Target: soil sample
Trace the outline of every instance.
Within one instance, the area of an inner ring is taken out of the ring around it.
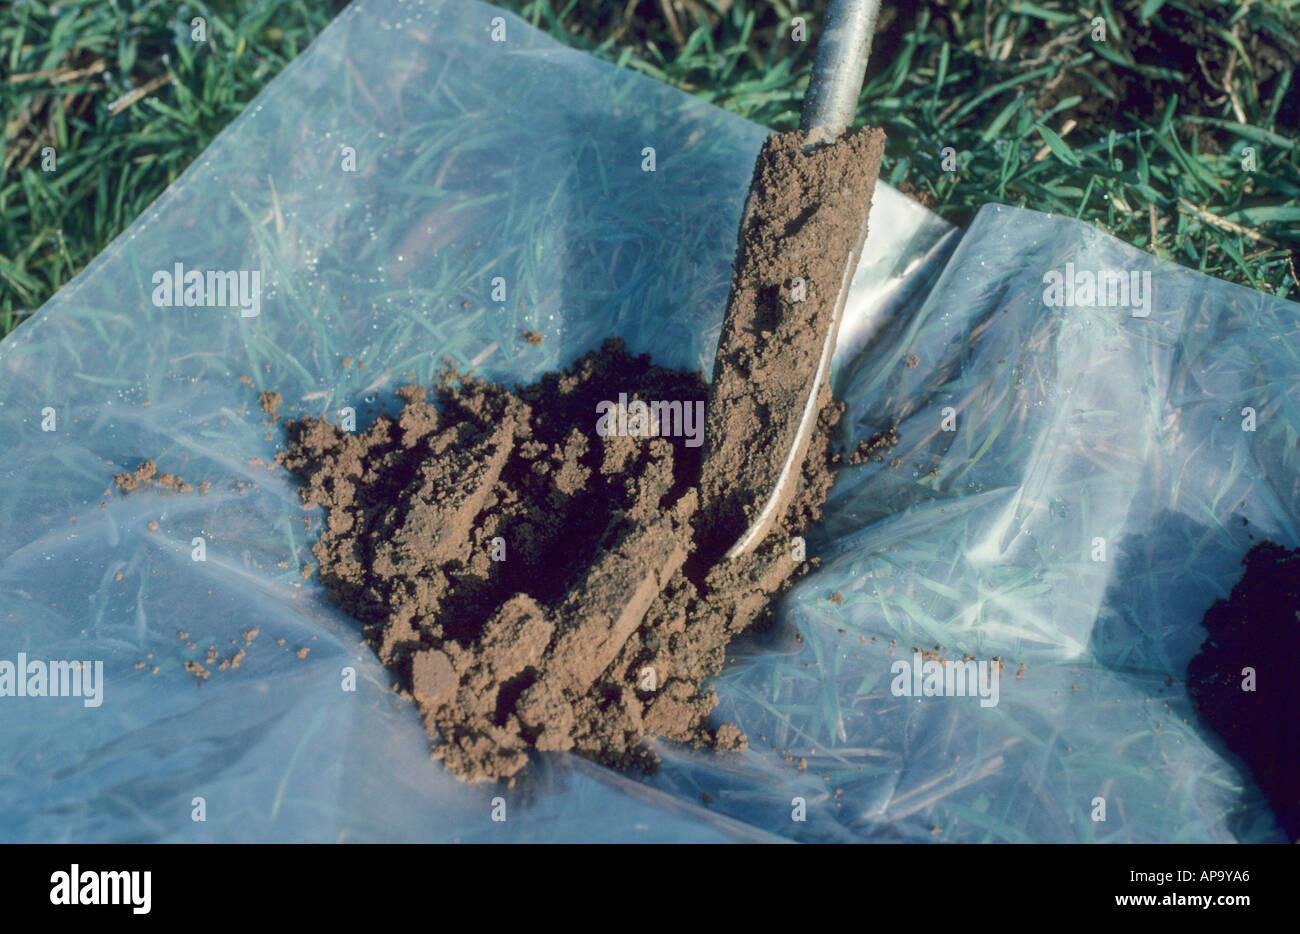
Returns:
[[[856,264],[884,144],[880,130],[861,130],[808,152],[801,132],[768,138],[757,161],[711,390],[700,374],[663,369],[611,339],[567,368],[513,390],[446,369],[431,401],[418,385],[398,390],[405,406],[356,435],[313,416],[284,422],[288,446],[275,460],[302,480],[301,501],[327,511],[327,527],[313,548],[328,597],[360,621],[365,638],[419,706],[438,758],[462,779],[513,779],[535,750],[572,750],[611,767],[657,767],[649,734],[722,750],[744,748],[747,739],[734,724],[709,725],[718,698],[704,685],[723,668],[728,643],[770,623],[778,597],[817,561],[806,559],[801,536],[817,520],[841,458],[830,446],[841,412],[816,364],[833,343],[840,296]],[[734,560],[722,556],[755,509],[754,497],[781,488],[762,538]],[[872,438],[854,464],[898,440],[893,431]],[[258,401],[274,421],[283,399],[269,390]],[[144,476],[121,475],[124,488],[150,481],[157,469],[149,462]],[[711,469],[702,476],[704,444],[709,444]]]
[[[729,750],[747,742],[733,723],[710,729],[709,716],[718,699],[703,684],[722,667],[728,642],[770,620],[776,599],[808,565],[795,539],[817,518],[832,481],[831,435],[841,414],[825,379],[845,292],[857,263],[885,140],[880,130],[858,130],[813,149],[801,131],[768,138],[756,162],[712,384],[627,356],[620,342],[610,340],[566,370],[514,391],[447,371],[432,405],[421,387],[404,388],[405,409],[355,436],[313,417],[287,423],[289,447],[277,461],[303,478],[302,501],[328,509],[328,527],[314,548],[329,595],[362,622],[366,637],[418,702],[440,758],[461,778],[510,778],[527,764],[529,750],[573,750],[608,765],[656,767],[646,734]],[[737,559],[722,556],[760,509],[765,532]]]
[[[1294,682],[1294,668],[1300,657],[1300,550],[1288,550],[1269,540],[1256,544],[1243,559],[1246,569],[1227,600],[1218,599],[1205,615],[1202,623],[1208,634],[1198,654],[1188,663],[1189,691],[1202,720],[1223,738],[1229,750],[1242,758],[1273,809],[1289,841],[1300,842],[1300,707]]]
[[[302,478],[301,499],[328,511],[328,527],[313,548],[328,595],[362,623],[364,636],[417,702],[435,743],[433,754],[462,779],[509,779],[527,764],[529,750],[572,750],[608,766],[654,768],[658,760],[645,743],[648,733],[717,749],[743,748],[747,740],[732,723],[710,728],[709,717],[718,700],[703,684],[723,667],[725,646],[741,633],[769,623],[777,597],[810,565],[790,540],[818,519],[837,461],[829,443],[843,406],[831,402],[822,408],[794,498],[764,546],[736,561],[720,562],[699,547],[707,539],[699,509],[700,431],[707,392],[702,376],[659,368],[611,339],[569,368],[513,390],[446,370],[431,402],[419,386],[399,390],[405,405],[396,417],[384,415],[355,435],[314,417],[285,422],[289,446],[277,461]]]
[[[730,293],[711,381],[701,495],[707,517],[710,550],[727,551],[747,529],[747,541],[759,541],[771,527],[766,521],[783,513],[807,450],[817,412],[830,403],[829,363],[847,290],[857,265],[885,143],[883,131],[858,127],[831,143],[807,149],[807,135],[799,130],[767,137],[757,159],[739,235]]]

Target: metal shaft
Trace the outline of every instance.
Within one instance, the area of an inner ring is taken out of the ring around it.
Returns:
[[[802,107],[800,128],[810,134],[813,141],[829,141],[838,137],[852,124],[855,117],[880,7],[880,0],[832,0],[818,42],[817,55]]]

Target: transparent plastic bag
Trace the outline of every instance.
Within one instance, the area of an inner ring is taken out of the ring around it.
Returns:
[[[824,562],[781,605],[803,641],[755,640],[716,682],[720,712],[750,734],[750,750],[721,756],[657,741],[665,766],[656,777],[618,774],[573,756],[538,755],[516,788],[461,784],[430,759],[420,719],[341,611],[301,571],[324,516],[301,509],[292,478],[266,467],[282,444],[256,401],[263,388],[283,393],[285,414],[393,411],[397,386],[434,380],[445,357],[490,379],[524,383],[616,335],[662,364],[709,370],[726,296],[740,210],[763,129],[656,82],[564,48],[505,11],[475,2],[356,1],[240,116],[153,207],[0,347],[0,624],[0,658],[103,660],[103,703],[88,708],[81,698],[0,697],[0,839],[28,841],[803,840],[1114,841],[1280,839],[1267,807],[1196,728],[1182,679],[1206,606],[1231,588],[1251,534],[1296,546],[1296,306],[1158,262],[1074,221],[989,206],[964,236],[881,183],[836,358],[835,389],[847,402],[845,444],[899,422],[898,460],[845,468],[808,550]],[[1007,659],[997,707],[962,698],[897,698],[890,691],[890,665],[917,645]],[[1066,264],[1151,271],[1155,295],[1149,314],[1044,306],[1042,272]],[[261,308],[157,306],[153,275],[182,268],[261,272]],[[145,457],[211,492],[101,493]],[[244,648],[243,663],[198,682],[182,665],[212,645],[222,659]],[[1256,432],[1240,431],[1243,406],[1260,413]],[[1107,799],[1106,822],[1091,820],[1096,796]],[[1107,561],[1091,561],[1095,538],[1108,542]],[[525,344],[521,328],[543,333],[542,347]],[[490,818],[500,795],[507,820]]]

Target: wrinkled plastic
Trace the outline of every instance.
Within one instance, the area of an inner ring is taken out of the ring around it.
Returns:
[[[898,422],[898,458],[845,469],[807,546],[823,564],[782,602],[782,631],[746,646],[716,682],[720,711],[750,735],[749,751],[721,756],[657,742],[665,768],[653,778],[615,773],[570,755],[540,755],[515,788],[460,784],[431,759],[418,715],[360,639],[357,626],[300,573],[324,516],[301,509],[290,477],[265,467],[282,444],[256,405],[260,389],[281,391],[288,414],[356,412],[362,426],[408,381],[432,382],[444,356],[491,379],[524,383],[616,335],[663,364],[709,370],[726,296],[739,212],[764,130],[655,82],[563,48],[511,15],[480,3],[358,0],[242,114],[154,206],[0,348],[0,658],[103,660],[104,703],[88,709],[79,698],[0,698],[0,839],[25,841],[466,840],[1260,841],[1282,838],[1261,796],[1197,727],[1183,680],[1206,607],[1230,589],[1252,537],[1297,543],[1297,306],[1154,260],[1077,221],[987,206],[963,236],[882,184],[836,357],[835,390],[847,403],[845,445]],[[933,646],[1006,661],[996,707],[970,697],[894,697],[890,664]],[[1155,295],[1149,313],[1045,305],[1043,272],[1074,268],[1150,271]],[[184,268],[263,271],[262,311],[152,305],[153,272]],[[212,492],[106,494],[112,474],[147,458]],[[198,682],[182,666],[212,645],[226,658],[257,628],[241,665]],[[522,327],[545,335],[541,348],[523,342]],[[506,821],[491,820],[496,796],[506,799]]]

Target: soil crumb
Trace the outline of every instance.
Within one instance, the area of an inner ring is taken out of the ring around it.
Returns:
[[[539,346],[543,344],[544,340],[544,336],[538,332],[533,332],[523,328],[522,335],[527,343],[533,346]]]
[[[259,397],[259,403],[264,413],[273,417],[284,400],[280,393],[270,390],[266,390],[261,393]]]
[[[1300,653],[1300,549],[1288,550],[1270,540],[1257,543],[1243,559],[1246,569],[1227,600],[1217,599],[1201,621],[1208,636],[1188,666],[1188,690],[1202,720],[1223,739],[1229,750],[1243,760],[1269,802],[1289,840],[1300,844],[1300,713],[1291,672]]]
[[[159,473],[153,460],[145,460],[139,464],[134,472],[113,474],[116,486],[125,492],[130,492],[146,485],[155,485],[182,492],[188,492],[193,488],[179,476],[169,473]]]
[[[639,432],[630,414],[627,433],[597,432],[598,403],[627,394],[629,414],[638,402],[704,403],[708,390],[701,376],[657,367],[611,338],[566,369],[514,390],[446,369],[431,401],[419,385],[397,390],[405,406],[354,435],[314,416],[286,422],[287,448],[276,460],[302,479],[301,501],[328,511],[328,527],[313,548],[328,595],[361,622],[365,638],[418,704],[440,760],[461,779],[509,779],[526,766],[530,750],[571,750],[611,767],[655,769],[659,761],[647,742],[650,734],[714,749],[745,749],[748,740],[734,724],[708,725],[717,698],[703,683],[723,668],[725,646],[743,632],[770,624],[777,597],[814,562],[793,561],[791,540],[816,520],[833,479],[831,438],[843,407],[830,401],[823,407],[794,497],[773,533],[743,558],[720,564],[697,543],[709,540],[699,507],[700,447],[685,434]]]
[[[892,427],[887,431],[874,433],[868,438],[860,442],[849,458],[847,463],[851,466],[856,466],[870,461],[873,457],[877,460],[882,460],[881,453],[890,450],[899,444],[899,438],[896,427]]]

